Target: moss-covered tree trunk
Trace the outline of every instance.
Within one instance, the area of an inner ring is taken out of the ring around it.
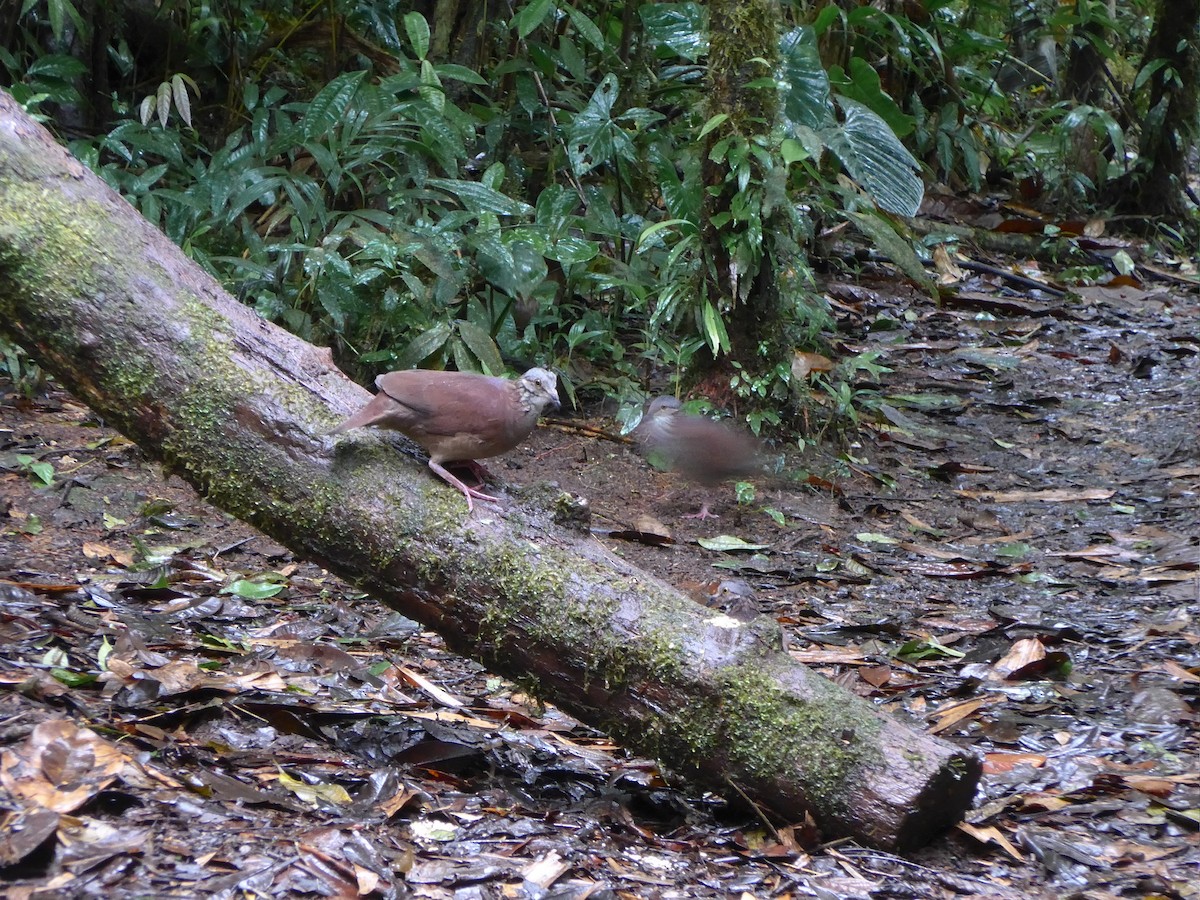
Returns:
[[[777,0],[714,0],[708,4],[710,41],[706,114],[729,117],[708,135],[701,176],[706,189],[701,230],[707,272],[702,294],[722,314],[729,339],[731,355],[751,377],[770,370],[791,354],[772,253],[775,232],[786,234],[790,226],[772,213],[772,167],[769,163],[771,133],[779,114],[779,96],[772,83],[778,64],[782,16]]]
[[[741,624],[693,603],[662,582],[617,560],[597,543],[559,531],[544,512],[509,501],[468,515],[462,497],[385,441],[371,436],[328,438],[327,430],[368,396],[331,366],[328,354],[269,324],[233,299],[0,92],[0,332],[27,348],[75,394],[216,504],[440,633],[452,647],[511,677],[537,680],[546,698],[703,785],[744,794],[789,822],[810,811],[829,836],[849,835],[886,848],[913,847],[958,819],[972,797],[981,767],[971,753],[907,728],[793,661],[781,648],[780,628],[768,618]]]

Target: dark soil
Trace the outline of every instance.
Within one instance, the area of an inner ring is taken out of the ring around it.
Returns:
[[[845,843],[824,844],[802,823],[768,823],[726,799],[700,793],[441,646],[439,639],[208,505],[53,385],[30,402],[0,382],[0,876],[11,897],[172,897],[217,896],[1024,898],[1200,897],[1200,772],[1195,722],[1200,680],[1200,305],[1195,292],[1090,291],[1081,302],[1035,303],[977,284],[989,298],[945,306],[867,288],[834,293],[850,354],[874,349],[886,373],[862,372],[862,429],[840,442],[828,434],[805,453],[775,447],[776,473],[754,481],[754,498],[737,504],[731,485],[707,495],[720,519],[682,519],[706,494],[648,466],[626,446],[551,420],[526,445],[490,466],[499,479],[521,485],[547,479],[590,500],[597,541],[707,603],[741,615],[762,612],[787,625],[794,655],[909,722],[986,753],[987,773],[969,821],[907,859]],[[695,543],[725,534],[765,548],[725,553]],[[647,516],[671,529],[673,543],[639,542]],[[616,431],[598,415],[586,424]]]

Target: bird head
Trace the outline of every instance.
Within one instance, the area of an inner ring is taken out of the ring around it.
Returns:
[[[681,410],[682,406],[679,400],[672,396],[660,396],[652,400],[647,409],[645,417],[649,419],[662,418],[673,416]]]
[[[543,368],[536,367],[527,370],[517,382],[523,404],[540,412],[548,406],[561,407],[556,387],[557,379],[555,374]]]

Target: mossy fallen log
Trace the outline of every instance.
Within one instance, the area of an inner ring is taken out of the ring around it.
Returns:
[[[537,680],[544,697],[684,776],[730,795],[740,794],[789,822],[810,812],[828,837],[848,835],[889,850],[915,847],[959,819],[972,799],[981,764],[970,752],[906,727],[795,662],[783,650],[779,626],[766,617],[742,623],[703,608],[660,581],[616,559],[597,543],[558,529],[545,511],[511,502],[468,516],[461,494],[429,477],[425,468],[376,438],[330,440],[327,431],[368,397],[333,366],[329,354],[268,323],[234,299],[0,92],[0,332],[32,353],[74,394],[222,508],[442,634],[449,646],[512,678]]]

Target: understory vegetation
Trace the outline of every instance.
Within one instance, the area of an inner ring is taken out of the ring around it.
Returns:
[[[813,266],[847,263],[832,241],[854,234],[883,254],[918,293],[937,294],[922,265],[938,241],[913,239],[902,224],[921,207],[926,184],[977,193],[999,191],[1091,217],[1107,211],[1133,212],[1151,235],[1184,243],[1190,225],[1181,168],[1196,131],[1196,39],[1170,42],[1164,36],[1187,34],[1187,21],[1166,23],[1155,3],[950,2],[851,4],[812,2],[609,3],[518,0],[514,3],[252,2],[27,0],[5,7],[0,61],[15,99],[56,130],[73,151],[245,303],[311,341],[332,347],[339,365],[364,382],[380,371],[417,365],[494,372],[537,364],[556,368],[568,395],[608,396],[634,416],[648,389],[715,388],[754,427],[850,424],[873,403],[874,357],[841,348]],[[37,377],[17,347],[0,355],[14,377]]]

